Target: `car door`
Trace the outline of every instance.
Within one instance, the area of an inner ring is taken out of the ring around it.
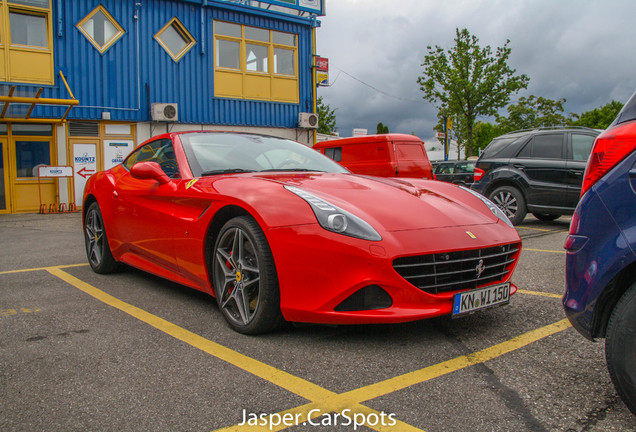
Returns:
[[[540,207],[564,207],[567,190],[567,169],[565,155],[565,135],[562,131],[554,133],[543,133],[535,135],[524,147],[515,158],[510,161],[513,168],[522,172],[525,176],[529,185],[527,196],[527,205],[538,207],[530,210],[540,212]]]
[[[149,143],[135,150],[124,162],[123,167],[127,169],[128,173],[121,176],[116,180],[114,195],[117,203],[115,209],[119,234],[119,238],[123,243],[122,250],[130,252],[148,262],[160,265],[177,271],[178,267],[174,251],[174,201],[179,198],[176,194],[176,181],[179,177],[179,171],[171,139],[161,139]],[[162,184],[153,179],[138,179],[133,177],[129,171],[133,164],[145,161],[153,161],[159,163],[166,175],[175,180]]]
[[[580,197],[582,183],[585,170],[591,149],[593,145],[596,135],[590,134],[585,134],[576,132],[569,133],[567,169],[567,186],[566,205],[569,207],[576,207]]]
[[[455,163],[451,162],[445,162],[439,164],[436,168],[435,173],[437,180],[448,182],[452,182]]]

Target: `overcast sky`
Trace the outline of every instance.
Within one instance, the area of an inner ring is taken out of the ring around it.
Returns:
[[[338,132],[344,137],[351,136],[353,128],[365,128],[374,134],[379,121],[388,126],[391,132],[414,133],[426,141],[432,140],[437,110],[423,98],[416,79],[423,74],[422,64],[428,47],[438,45],[446,49],[454,46],[455,28],[467,28],[470,33],[478,37],[480,46],[491,46],[493,52],[510,38],[511,55],[508,65],[531,78],[528,89],[512,96],[513,104],[519,97],[532,95],[555,99],[566,98],[565,114],[585,112],[616,100],[624,103],[636,89],[636,0],[327,0],[326,16],[320,18],[322,25],[317,30],[317,54],[329,59],[330,87],[319,87],[318,94],[331,108],[336,110]]]

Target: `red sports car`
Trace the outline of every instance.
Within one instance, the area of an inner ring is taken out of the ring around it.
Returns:
[[[238,332],[252,334],[273,331],[285,321],[335,324],[396,323],[443,315],[458,316],[505,303],[517,289],[510,281],[521,250],[520,237],[502,212],[488,200],[473,192],[447,183],[413,179],[388,179],[355,175],[313,149],[289,140],[252,134],[196,131],[155,136],[138,147],[118,166],[92,176],[86,185],[83,205],[86,251],[91,268],[98,273],[109,273],[126,264],[213,295],[229,325]]]

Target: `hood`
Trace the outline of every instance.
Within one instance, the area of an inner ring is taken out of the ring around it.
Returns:
[[[452,184],[443,182],[414,179],[394,179],[362,176],[351,174],[284,174],[258,175],[258,177],[286,185],[298,187],[362,218],[373,226],[381,226],[388,231],[394,231],[489,224],[497,223],[498,219],[480,199]]]

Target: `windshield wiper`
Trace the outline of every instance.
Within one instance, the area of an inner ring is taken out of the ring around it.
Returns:
[[[279,169],[281,168],[277,168],[273,169],[269,169],[260,171],[263,172],[273,172],[277,171],[284,172],[326,172],[319,170],[315,169],[297,168],[285,168]]]
[[[220,175],[226,174],[243,173],[255,172],[254,170],[250,170],[237,168],[232,168],[234,169],[228,169],[214,170],[206,171],[201,174],[201,176],[205,176]]]

